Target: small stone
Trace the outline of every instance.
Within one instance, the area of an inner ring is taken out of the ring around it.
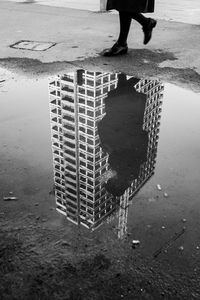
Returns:
[[[162,225],[162,229],[165,229],[167,227],[163,226]]]
[[[10,197],[5,197],[3,198],[5,202],[6,201],[16,201],[19,199],[16,197],[8,196]]]
[[[180,251],[183,251],[184,249],[183,245],[182,247],[181,245],[179,248]]]
[[[70,245],[67,241],[63,240],[61,243],[62,246],[70,246]]]
[[[200,248],[198,245],[196,248],[198,251]]]
[[[184,217],[182,220],[183,223],[186,223],[187,221]]]
[[[168,198],[169,197],[168,193],[165,192],[164,195],[165,198]]]
[[[162,189],[160,184],[157,184],[157,188],[160,192]]]
[[[139,246],[140,245],[140,241],[138,240],[133,240],[132,243],[132,248],[135,248]]]

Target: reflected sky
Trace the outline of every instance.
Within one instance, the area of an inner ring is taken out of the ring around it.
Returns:
[[[91,72],[83,70],[79,70],[75,72],[49,79],[49,89],[50,111],[53,161],[56,207],[59,212],[66,215],[67,219],[76,224],[80,224],[88,228],[95,229],[114,214],[118,216],[119,222],[119,231],[118,235],[121,239],[127,232],[128,207],[133,198],[149,178],[153,175],[155,167],[161,114],[161,110],[164,86],[160,81],[134,78],[121,73],[111,73]]]

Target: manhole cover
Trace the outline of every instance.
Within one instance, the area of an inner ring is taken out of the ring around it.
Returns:
[[[11,48],[27,50],[36,51],[44,51],[56,45],[56,43],[49,42],[45,42],[29,41],[20,41],[10,46]]]

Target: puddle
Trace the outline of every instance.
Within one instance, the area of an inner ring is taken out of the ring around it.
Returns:
[[[185,269],[195,265],[199,244],[199,211],[200,207],[199,196],[200,136],[199,132],[200,124],[199,114],[200,106],[200,95],[193,92],[159,80],[139,79],[120,73],[105,73],[80,70],[63,75],[36,80],[24,79],[0,81],[0,102],[1,106],[0,119],[1,128],[0,135],[1,144],[0,175],[1,200],[3,204],[2,213],[10,211],[8,215],[19,223],[19,216],[32,213],[37,226],[50,230],[63,227],[65,240],[79,245],[79,251],[85,251],[85,238],[92,249],[99,247],[121,255],[121,259],[131,251],[135,251],[143,257],[158,257],[162,260],[164,269],[166,260],[179,269]],[[4,202],[2,198],[10,196],[19,198],[14,202]],[[131,249],[133,239],[139,245],[135,249]],[[64,238],[57,235],[58,242]]]

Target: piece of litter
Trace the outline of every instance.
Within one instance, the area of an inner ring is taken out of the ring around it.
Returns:
[[[170,196],[166,193],[164,193],[164,197],[167,198]]]
[[[140,245],[140,241],[138,240],[133,240],[132,243],[132,247],[135,248]]]
[[[3,200],[6,201],[15,201],[19,199],[16,197],[4,197]]]
[[[157,184],[157,188],[160,192],[162,189],[160,184]]]
[[[183,251],[184,249],[183,245],[182,247],[181,245],[179,248],[180,251]]]

